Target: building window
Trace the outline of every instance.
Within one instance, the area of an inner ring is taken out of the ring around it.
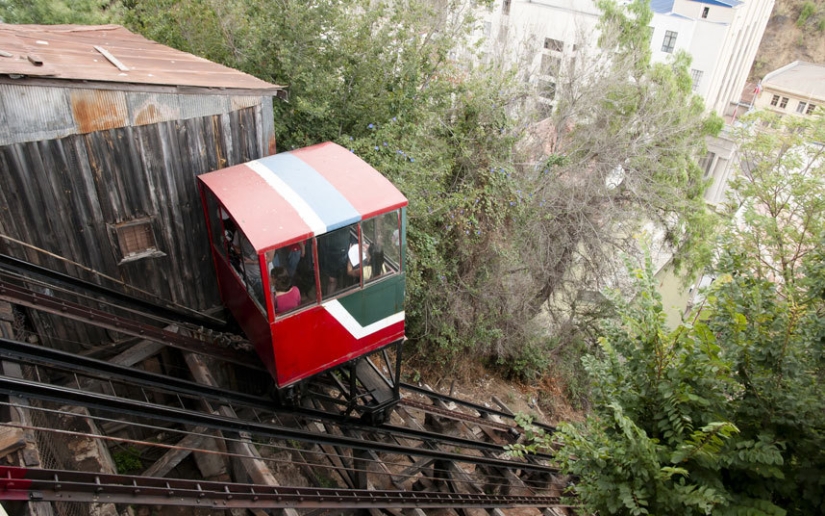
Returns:
[[[564,42],[562,41],[550,38],[545,38],[544,43],[544,48],[548,50],[562,52],[564,47]]]
[[[509,15],[510,11],[511,0],[503,0],[502,9],[502,14],[507,15]]]
[[[772,106],[777,106],[780,98],[779,95],[773,95],[770,104]]]
[[[555,97],[556,91],[556,83],[552,81],[548,80],[539,80],[539,96],[544,99],[548,101],[553,101]]]
[[[561,62],[561,58],[548,54],[542,54],[541,59],[541,64],[540,73],[543,75],[549,75],[554,76],[558,73],[560,66]]]
[[[712,167],[716,154],[712,152],[708,152],[704,158],[700,159],[698,165],[703,171],[703,177],[706,179],[711,176],[713,171]]]
[[[138,219],[113,226],[121,253],[122,259],[120,263],[124,263],[148,257],[156,257],[165,256],[165,254],[158,250],[152,228],[151,223],[149,219]]]
[[[663,52],[672,53],[675,47],[675,43],[678,33],[673,31],[666,31],[663,42],[662,49]]]
[[[781,101],[778,108],[785,109],[788,103],[789,99],[788,97],[782,97]]]
[[[704,20],[705,19],[708,17],[709,11],[709,6],[708,8],[707,6],[703,8],[703,11],[701,16]]]
[[[798,113],[805,113],[806,108],[808,103],[800,101],[798,104],[796,111]]]
[[[693,84],[692,88],[695,92],[699,87],[700,83],[703,76],[703,71],[694,69],[691,69],[691,76]]]
[[[813,114],[814,110],[816,109],[816,105],[812,104],[808,104],[805,114],[809,115]]]

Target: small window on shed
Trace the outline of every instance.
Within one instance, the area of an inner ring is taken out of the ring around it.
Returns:
[[[139,219],[114,226],[122,258],[121,263],[128,262],[148,257],[155,257],[166,256],[157,247],[150,219]]]

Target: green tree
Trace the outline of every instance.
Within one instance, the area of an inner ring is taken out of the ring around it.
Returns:
[[[586,47],[580,48],[575,63],[562,69],[556,90],[555,109],[536,126],[532,147],[526,145],[520,177],[524,217],[516,227],[516,261],[510,266],[512,281],[519,285],[511,304],[522,307],[521,322],[545,312],[561,343],[577,341],[577,329],[586,324],[591,313],[598,319],[604,314],[580,298],[583,290],[597,291],[617,284],[626,273],[617,255],[637,250],[639,233],[649,230],[662,233],[677,263],[694,267],[709,262],[709,243],[715,220],[705,207],[703,195],[707,184],[695,160],[704,153],[704,138],[721,130],[721,118],[704,114],[703,100],[692,94],[688,55],[679,52],[667,63],[651,63],[648,24],[652,15],[647,1],[636,1],[623,8],[610,0],[597,3],[604,13],[601,20],[599,46],[596,55],[589,55]]]
[[[513,147],[519,136],[507,111],[525,93],[509,71],[482,65],[470,70],[455,57],[473,49],[467,39],[477,23],[463,1],[376,2],[367,0],[292,2],[186,0],[150,0],[129,4],[127,24],[152,39],[215,60],[288,87],[289,101],[275,103],[275,124],[279,148],[283,150],[327,140],[336,141],[358,153],[395,182],[410,199],[407,334],[429,354],[448,360],[467,349],[491,349],[500,338],[507,292],[498,281],[501,252],[512,252],[507,241],[513,213],[517,211]]]
[[[120,11],[118,2],[111,0],[0,0],[0,22],[20,24],[102,24],[111,22],[118,19]]]
[[[823,347],[825,341],[823,251],[825,232],[825,148],[825,117],[778,117],[764,112],[745,119],[747,125],[740,131],[741,173],[732,186],[736,202],[729,204],[736,221],[724,235],[724,244],[717,268],[723,283],[712,298],[713,308],[706,320],[724,346],[737,385],[736,402],[728,408],[741,431],[736,447],[750,454],[760,446],[773,445],[779,452],[777,460],[764,469],[760,482],[753,482],[753,473],[731,465],[728,482],[740,496],[767,499],[794,514],[812,514],[820,511],[825,500],[823,439],[825,428],[825,393]]]
[[[266,1],[262,0],[146,0],[138,2],[127,1],[126,25],[151,39],[247,72],[263,79],[286,86],[290,100],[275,103],[275,124],[280,150],[286,150],[320,142],[367,135],[369,124],[383,123],[412,112],[445,110],[443,84],[451,67],[448,56],[471,27],[472,17],[453,8],[457,2],[400,2],[353,0]]]
[[[716,272],[718,276],[693,322],[668,333],[651,272],[637,271],[637,293],[630,305],[617,300],[620,318],[604,330],[600,355],[585,358],[585,365],[592,378],[594,411],[583,425],[563,425],[555,439],[560,442],[559,459],[579,480],[576,490],[590,510],[608,514],[733,514],[770,515],[819,513],[825,498],[825,488],[821,481],[825,472],[825,363],[822,350],[825,339],[825,282],[822,240],[825,218],[821,197],[825,171],[822,158],[823,119],[777,118],[758,114],[741,134],[742,176],[733,183],[736,219],[722,238]],[[546,447],[551,436],[538,441]]]
[[[581,322],[581,308],[567,309],[582,288],[598,290],[608,282],[617,251],[633,247],[640,220],[652,220],[665,229],[674,249],[697,250],[708,226],[702,198],[704,183],[693,159],[715,125],[702,116],[701,102],[691,95],[688,59],[683,54],[670,64],[651,65],[646,25],[651,15],[646,2],[634,2],[626,9],[609,2],[600,4],[604,11],[599,54],[587,57],[584,50],[558,90],[556,108],[549,114],[531,101],[525,85],[509,67],[491,62],[469,67],[458,57],[474,50],[469,36],[477,26],[471,7],[485,3],[450,0],[375,1],[371,0],[174,0],[122,0],[123,24],[153,40],[247,72],[288,88],[289,100],[274,102],[275,128],[280,151],[332,139],[352,149],[390,177],[410,199],[407,334],[425,356],[453,362],[469,351],[525,378],[536,377],[549,363],[548,325],[537,322],[536,315],[549,306],[556,334],[567,335]]]

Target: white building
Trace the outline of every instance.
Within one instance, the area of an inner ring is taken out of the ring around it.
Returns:
[[[742,92],[774,4],[774,0],[651,0],[653,15],[651,22],[651,49],[653,62],[665,62],[676,50],[684,50],[692,56],[691,71],[695,92],[704,99],[707,112],[714,111],[730,120],[740,102]],[[598,23],[601,13],[593,0],[499,0],[491,10],[482,14],[487,22],[488,52],[499,53],[505,48],[505,57],[515,62],[526,62],[525,75],[542,86],[540,95],[552,103],[558,71],[584,50],[590,56],[598,55]],[[717,205],[723,201],[736,150],[734,143],[724,136],[708,139],[709,155],[700,163],[711,183],[706,195],[707,202]],[[631,0],[618,0],[626,4]]]
[[[676,50],[683,49],[693,57],[692,70],[695,91],[704,99],[708,111],[715,111],[721,115],[730,114],[738,102],[775,0],[650,0],[653,12],[651,48],[654,61],[664,61]],[[555,70],[564,63],[564,58],[572,56],[583,48],[597,48],[597,24],[601,14],[593,0],[500,0],[493,9],[484,15],[488,24],[489,50],[491,54],[505,47],[511,59],[523,56],[525,52],[534,52],[529,71],[539,80],[553,80]]]
[[[651,7],[654,12],[652,24],[654,30],[651,43],[654,61],[664,61],[674,50],[683,49],[692,56],[691,72],[694,82],[694,91],[704,98],[707,111],[715,111],[721,115],[731,115],[738,103],[774,4],[774,0],[651,0]]]

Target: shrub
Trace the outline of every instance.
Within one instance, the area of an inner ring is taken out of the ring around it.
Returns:
[[[814,3],[810,1],[806,1],[803,5],[796,23],[798,27],[802,27],[811,16],[815,13],[816,7]]]
[[[113,453],[113,458],[118,474],[129,474],[139,472],[143,470],[143,465],[140,456],[140,452],[135,448],[130,446],[130,447]]]

